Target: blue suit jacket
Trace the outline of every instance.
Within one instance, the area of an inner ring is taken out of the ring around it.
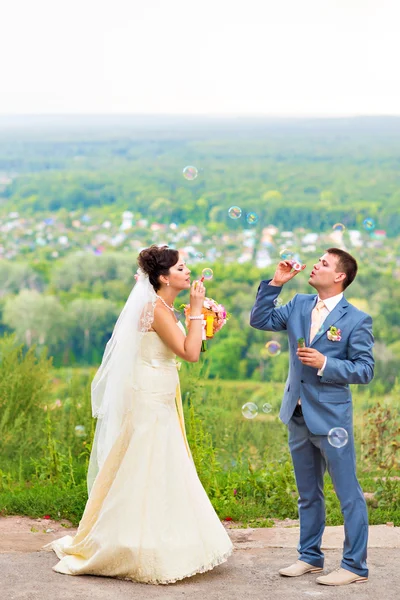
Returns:
[[[374,373],[372,318],[349,303],[344,297],[326,318],[321,329],[310,344],[311,313],[316,303],[317,296],[313,294],[298,294],[287,304],[278,308],[274,308],[274,301],[281,291],[282,287],[270,286],[268,281],[262,281],[259,287],[255,303],[251,312],[250,325],[258,330],[277,331],[287,330],[289,341],[289,371],[280,413],[281,419],[286,425],[291,418],[299,398],[301,398],[303,413],[306,423],[311,432],[318,435],[326,435],[332,427],[344,427],[349,433],[352,429],[352,401],[349,384],[367,384],[372,380]],[[317,375],[317,369],[303,365],[296,355],[298,338],[304,338],[306,346],[315,348],[328,358],[322,377]],[[341,341],[331,342],[327,337],[327,331],[333,325],[341,330]]]

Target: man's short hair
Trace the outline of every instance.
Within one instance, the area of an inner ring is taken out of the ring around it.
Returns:
[[[357,262],[355,258],[347,252],[341,249],[337,248],[329,248],[326,252],[333,255],[337,257],[338,259],[336,271],[344,272],[346,275],[346,279],[342,282],[344,291],[354,280],[357,274],[358,268]]]

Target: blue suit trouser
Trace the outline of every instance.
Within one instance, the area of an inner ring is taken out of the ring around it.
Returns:
[[[288,424],[289,434],[289,445],[293,463],[299,496],[298,504],[300,523],[299,559],[314,566],[323,567],[324,555],[321,550],[322,535],[325,527],[325,505],[323,489],[323,477],[327,467],[340,504],[344,520],[345,537],[343,550],[342,567],[361,576],[368,576],[367,563],[368,517],[365,499],[356,476],[356,463],[353,433],[349,431],[348,443],[343,448],[336,448],[330,445],[326,436],[312,434],[305,423],[304,417],[294,415]]]

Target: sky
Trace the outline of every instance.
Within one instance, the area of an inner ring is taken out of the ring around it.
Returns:
[[[196,3],[182,0],[6,0],[0,11],[0,114],[177,114],[299,116],[400,115],[400,45],[398,31],[400,19],[400,1],[395,0],[202,0]]]

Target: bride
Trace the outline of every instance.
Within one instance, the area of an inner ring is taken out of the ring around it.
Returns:
[[[57,572],[70,575],[88,574],[113,577],[154,584],[168,584],[211,569],[225,561],[232,552],[232,544],[213,508],[197,475],[186,437],[176,357],[192,362],[198,362],[202,340],[202,308],[206,290],[202,282],[190,283],[190,272],[177,250],[153,245],[140,253],[137,281],[115,326],[113,334],[106,347],[101,365],[92,383],[92,410],[97,422],[88,471],[88,485],[89,497],[76,536],[66,536],[47,545],[46,550],[54,550],[60,560],[53,568]],[[190,288],[191,325],[187,336],[174,314],[173,303],[179,292]]]

